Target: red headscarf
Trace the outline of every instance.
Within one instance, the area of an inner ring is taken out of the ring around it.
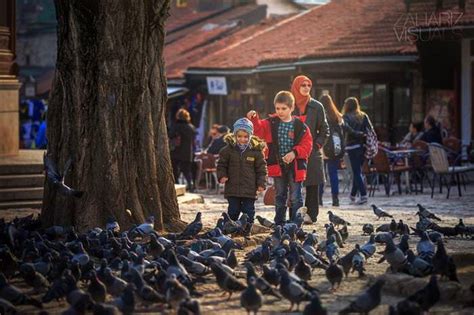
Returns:
[[[312,85],[312,81],[307,77],[303,75],[298,75],[294,80],[291,87],[291,91],[293,95],[295,98],[296,105],[298,108],[301,114],[303,114],[310,99],[310,95],[306,96],[303,96],[300,92],[300,86],[305,82],[309,83],[311,87]]]

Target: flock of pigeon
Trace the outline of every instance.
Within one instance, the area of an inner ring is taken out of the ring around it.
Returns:
[[[201,314],[199,284],[214,281],[229,299],[235,294],[240,295],[240,304],[245,311],[256,314],[268,299],[289,301],[290,310],[300,310],[300,304],[304,303],[303,315],[328,313],[320,299],[321,290],[309,284],[315,269],[322,269],[331,286],[330,291],[335,291],[350,273],[356,272],[359,277],[365,277],[367,265],[379,246],[385,246],[379,252],[382,256],[378,263],[388,263],[387,272],[401,272],[417,277],[430,276],[430,281],[424,288],[396,304],[390,306],[390,314],[423,314],[440,300],[439,277],[458,282],[455,263],[445,250],[444,238],[456,235],[473,237],[474,227],[464,225],[462,220],[454,227],[440,226],[431,220],[441,220],[421,205],[417,213],[419,220],[414,227],[409,227],[401,220],[397,223],[389,213],[374,205],[373,210],[377,218],[392,218],[391,223],[378,226],[364,224],[362,232],[369,237],[364,245],[356,244],[354,249],[344,255],[339,253],[349,236],[349,222],[329,211],[324,237],[320,237],[315,230],[307,232],[303,229],[304,211],[299,211],[294,221],[279,226],[265,218],[257,216],[258,223],[268,228],[269,236],[258,246],[245,254],[245,259],[237,259],[236,251],[244,249],[235,236],[247,237],[251,226],[245,213],[235,222],[224,212],[214,228],[204,232],[200,211],[182,233],[160,235],[154,228],[154,218],[150,217],[142,224],[123,232],[112,217],[104,228],[97,227],[85,233],[78,233],[71,227],[53,226],[42,230],[39,218],[30,216],[7,222],[0,218],[0,314],[18,314],[18,305],[34,305],[40,314],[47,314],[42,305],[52,301],[65,299],[70,307],[62,314],[131,314],[140,307],[158,312],[171,309],[180,315]],[[384,280],[376,278],[369,287],[339,313],[368,313],[380,304]],[[14,278],[21,278],[29,288],[26,292],[12,284]],[[412,237],[419,237],[416,249],[411,250],[408,241]]]

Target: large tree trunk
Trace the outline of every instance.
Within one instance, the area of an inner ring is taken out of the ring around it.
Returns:
[[[61,171],[67,159],[73,157],[73,166],[66,178],[66,183],[72,187],[85,192],[82,198],[66,197],[55,191],[50,184],[46,182],[42,215],[43,225],[73,225],[80,230],[104,225],[108,217],[114,215],[123,228],[135,223],[141,223],[149,215],[155,215],[155,229],[161,230],[169,226],[180,228],[181,224],[169,155],[166,125],[164,114],[167,98],[163,59],[164,23],[169,11],[169,0],[148,0],[144,1],[128,0],[55,0],[58,24],[58,48],[56,72],[48,113],[48,155],[58,166]],[[132,218],[126,213],[126,209],[132,209]]]

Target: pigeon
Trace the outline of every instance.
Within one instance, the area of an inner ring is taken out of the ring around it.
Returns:
[[[325,224],[326,232],[326,238],[328,239],[332,236],[330,235],[334,235],[336,241],[338,246],[341,248],[345,247],[344,246],[343,243],[343,239],[340,233],[340,232],[335,229],[333,224],[332,223],[330,224]],[[345,224],[344,226],[346,226]]]
[[[84,193],[83,191],[79,191],[74,189],[70,187],[65,184],[65,178],[72,164],[72,159],[70,158],[66,163],[62,174],[59,173],[56,166],[50,158],[45,153],[43,158],[44,162],[44,166],[46,171],[46,175],[47,179],[60,194],[66,196],[70,197],[70,196],[78,198],[82,197]]]
[[[423,206],[421,204],[417,204],[417,206],[419,210],[416,214],[419,214],[421,217],[429,219],[434,219],[440,221],[442,220],[434,214],[428,210]]]
[[[426,312],[434,305],[439,301],[440,297],[440,292],[436,275],[432,275],[429,282],[426,286],[406,299],[409,301],[415,302],[419,304],[422,310]]]
[[[311,267],[306,263],[304,259],[299,259],[299,260],[294,269],[295,274],[302,279],[302,280],[307,281],[311,280]]]
[[[127,286],[127,282],[119,278],[112,274],[112,270],[108,267],[106,267],[104,271],[103,281],[106,286],[107,290],[108,293],[115,297],[120,296],[126,288]],[[118,305],[116,306],[120,309]]]
[[[348,229],[346,225],[342,225],[344,226],[342,228],[338,230],[338,232],[341,236],[343,244],[346,241],[349,236],[349,234]]]
[[[118,222],[115,217],[112,216],[107,219],[105,230],[106,229],[108,232],[109,230],[115,233],[119,233],[120,231],[120,226]]]
[[[67,301],[71,307],[61,314],[69,314],[73,315],[80,314],[85,314],[87,310],[91,310],[93,308],[94,302],[89,294],[80,289],[77,289],[70,292],[67,297]]]
[[[347,254],[342,257],[338,260],[337,259],[337,264],[341,266],[344,273],[347,279],[349,271],[352,267],[352,260],[353,256],[359,251],[355,248]]]
[[[155,219],[156,218],[152,215],[145,219],[145,222],[141,224],[132,231],[133,232],[137,233],[140,235],[148,235],[155,232],[154,227]]]
[[[334,290],[333,291],[339,287],[341,282],[342,282],[343,276],[343,271],[341,267],[333,261],[332,260],[330,264],[328,267],[325,272],[326,276],[326,277],[331,284],[331,290]]]
[[[435,254],[432,259],[433,266],[434,268],[433,272],[436,274],[440,274],[441,278],[445,277],[452,281],[459,282],[457,275],[456,266],[452,257],[447,255],[447,253],[443,242],[440,238],[437,243],[437,250]]]
[[[134,312],[135,308],[135,302],[136,302],[134,293],[135,287],[133,284],[128,284],[121,295],[112,302],[123,314],[131,314]]]
[[[392,306],[390,306],[389,311],[389,315],[422,315],[422,312],[423,313],[419,304],[405,299],[397,303],[396,307]]]
[[[415,255],[411,249],[408,249],[406,253],[409,265],[408,266],[408,273],[413,276],[418,277],[423,277],[432,273],[433,269],[433,266],[425,260],[419,257],[415,256]]]
[[[196,215],[195,219],[191,223],[187,225],[179,237],[181,239],[189,238],[193,238],[202,231],[203,226],[201,218],[203,213],[199,212]]]
[[[298,250],[299,254],[303,256],[304,261],[308,264],[309,264],[312,269],[317,268],[318,268],[325,270],[326,269],[328,265],[327,261],[323,260],[322,257],[319,256],[314,249],[314,248],[310,247],[309,249],[312,249],[311,252],[306,249],[299,246],[298,245]]]
[[[226,259],[227,263],[227,265],[233,269],[238,265],[238,262],[235,254],[235,250],[233,249],[231,249],[228,254]]]
[[[209,274],[211,271],[209,267],[199,262],[190,260],[190,259],[185,256],[179,254],[178,258],[179,260],[186,269],[186,270],[192,274],[201,276]]]
[[[327,212],[329,216],[329,221],[335,225],[335,226],[344,225],[348,225],[350,226],[351,224],[340,217],[336,215],[333,214],[332,211],[329,211]]]
[[[175,274],[171,274],[169,278],[165,283],[166,291],[165,289],[166,300],[169,305],[174,309],[178,309],[178,307],[182,301],[190,298],[190,293],[188,289],[178,281]]]
[[[312,293],[307,290],[297,282],[292,279],[286,269],[282,268],[280,271],[281,276],[280,287],[279,289],[282,296],[289,300],[291,304],[289,312],[291,312],[295,303],[297,304],[297,311],[299,311],[299,304],[303,301],[309,301],[312,297]]]
[[[180,304],[177,311],[177,315],[201,315],[200,305],[198,300],[191,299],[187,298],[188,299],[183,300]]]
[[[391,230],[391,224],[389,223],[385,223],[387,224],[383,224],[377,227],[375,231],[378,232],[390,232]]]
[[[248,286],[241,292],[240,301],[241,306],[246,310],[249,315],[251,311],[256,315],[258,311],[262,306],[263,302],[263,297],[259,290],[256,287],[256,280],[253,276],[248,279]]]
[[[20,262],[16,256],[11,252],[9,247],[7,247],[3,249],[0,249],[0,261],[2,261],[2,268],[1,270],[4,274],[7,279],[9,279],[13,277],[16,273],[19,268]]]
[[[320,298],[317,294],[313,294],[310,303],[307,304],[303,311],[303,315],[325,315],[327,314],[327,310],[322,306]]]
[[[426,231],[422,233],[421,238],[416,247],[418,256],[423,259],[429,262],[431,262],[431,260],[435,253],[435,246],[431,241],[428,236],[428,234]]]
[[[405,255],[409,249],[409,245],[408,241],[409,239],[409,235],[407,234],[403,234],[398,245],[398,247]]]
[[[222,230],[224,234],[230,234],[238,232],[241,227],[236,221],[232,220],[227,212],[223,212],[222,215],[222,216],[224,219],[224,223],[223,230]]]
[[[10,302],[14,305],[32,305],[38,308],[42,308],[43,306],[41,302],[35,298],[24,294],[21,290],[14,286],[8,283],[6,277],[0,271],[0,297]]]
[[[263,272],[262,277],[269,283],[274,286],[278,286],[280,283],[281,278],[280,274],[278,270],[274,268],[270,268],[266,265],[264,265],[262,266]]]
[[[229,300],[234,292],[240,292],[246,288],[246,286],[236,279],[233,275],[226,272],[222,267],[215,263],[211,264],[211,268],[216,278],[218,286],[224,291],[224,294],[229,293],[229,296],[227,300]]]
[[[381,218],[386,218],[384,217],[393,218],[393,216],[388,213],[381,208],[377,207],[376,205],[372,204],[371,206],[373,209],[374,214],[377,216],[377,220],[379,220]]]
[[[339,312],[339,314],[362,313],[368,314],[368,313],[379,305],[381,301],[381,290],[384,284],[384,280],[379,279],[365,292],[358,296],[356,300],[350,303],[346,308]]]
[[[158,240],[156,235],[154,234],[150,234],[150,240],[148,250],[148,254],[152,256],[153,258],[157,258],[160,257],[165,250],[165,248]]]
[[[354,255],[352,259],[352,273],[355,271],[357,271],[360,278],[364,276],[365,276],[364,272],[366,269],[364,268],[365,258],[365,257],[361,251],[360,248],[359,244],[357,244],[356,243],[355,248],[357,251]]]
[[[360,248],[361,252],[365,257],[367,259],[373,256],[376,250],[375,237],[375,235],[370,235],[369,241]]]
[[[246,261],[249,261],[256,265],[260,265],[264,264],[268,262],[270,258],[270,248],[268,242],[264,241],[266,242],[263,242],[261,247],[260,250],[255,250],[249,253],[247,257],[246,256]]]
[[[259,223],[260,224],[265,227],[269,228],[273,228],[274,227],[274,223],[267,219],[258,215],[257,214],[256,218]]]
[[[41,292],[45,291],[45,289],[49,288],[50,284],[48,280],[41,274],[37,272],[31,264],[24,264],[20,266],[20,272],[23,278],[28,285],[34,288],[35,292]]]
[[[98,278],[95,270],[92,270],[89,277],[90,281],[87,291],[95,302],[98,303],[104,303],[105,301],[107,290],[105,284],[101,282]]]
[[[363,232],[363,235],[371,235],[374,231],[374,226],[371,224],[367,223],[365,224],[364,224],[362,228]]]
[[[51,286],[46,293],[42,298],[42,303],[47,303],[55,299],[58,300],[67,296],[71,292],[77,289],[77,283],[76,279],[72,275],[70,269],[65,269],[61,277],[54,280],[53,284]]]
[[[407,263],[407,259],[404,254],[399,248],[394,245],[393,238],[392,240],[391,238],[387,240],[385,251],[384,249],[382,260],[381,258],[378,263],[382,263],[385,259],[389,264],[392,271],[396,272],[403,269],[406,265]]]
[[[339,251],[336,243],[335,242],[335,236],[333,235],[332,234],[328,240],[327,239],[326,246],[326,250],[325,250],[327,258],[330,260],[334,258],[334,257],[339,258]]]
[[[258,277],[252,264],[248,262],[245,265],[245,266],[247,270],[247,283],[248,285],[249,278],[252,277],[254,278],[256,282],[255,285],[258,290],[260,290],[261,293],[265,295],[271,295],[275,297],[280,300],[282,298],[279,292],[272,287],[268,281],[261,277]]]
[[[154,289],[146,283],[141,274],[134,268],[130,268],[128,275],[131,281],[135,286],[137,295],[146,303],[161,303],[165,301],[164,297]]]
[[[402,235],[408,234],[410,233],[408,225],[403,222],[404,221],[400,219],[397,226],[397,232]]]

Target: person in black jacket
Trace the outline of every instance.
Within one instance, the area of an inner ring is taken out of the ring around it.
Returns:
[[[425,131],[423,135],[423,136],[419,139],[428,143],[437,143],[442,144],[442,138],[441,131],[434,117],[430,115],[429,115],[425,118],[424,123]]]
[[[362,175],[362,166],[364,162],[365,145],[365,138],[353,133],[348,133],[346,136],[346,152],[348,153],[353,173],[353,182],[350,197],[351,204],[364,204],[368,202],[367,196],[367,192]],[[360,108],[359,101],[354,97],[350,97],[345,100],[343,110],[343,118],[346,124],[350,126],[354,130],[366,134],[369,130],[373,131],[373,127],[367,114],[361,111]],[[356,202],[356,197],[357,193],[360,193],[360,200]]]
[[[177,182],[180,175],[182,172],[187,182],[187,189],[190,191],[194,191],[194,186],[192,178],[192,164],[194,157],[194,143],[196,132],[195,128],[192,124],[190,115],[188,111],[184,109],[180,109],[176,115],[176,122],[169,134],[170,140],[170,145],[171,157],[175,182]]]
[[[317,222],[317,217],[319,213],[319,185],[324,184],[325,177],[324,174],[324,165],[322,155],[322,148],[325,144],[329,135],[329,129],[324,108],[320,102],[312,98],[310,94],[312,86],[312,82],[307,76],[299,75],[294,80],[292,84],[291,91],[295,98],[295,108],[293,114],[301,119],[309,127],[313,140],[313,148],[310,156],[308,160],[307,173],[307,177],[305,183],[306,190],[305,205],[308,209],[308,214],[313,222]]]
[[[323,151],[325,156],[325,164],[326,164],[331,185],[332,201],[332,206],[337,207],[339,206],[339,197],[338,199],[339,189],[338,170],[342,159],[345,153],[345,142],[344,135],[349,134],[358,137],[363,137],[364,133],[360,131],[355,131],[347,124],[345,124],[341,114],[334,103],[330,95],[326,94],[320,98],[320,101],[323,105],[326,113],[329,126],[329,133],[330,131],[329,139],[323,147]],[[320,185],[320,199],[321,201],[324,189],[324,185]]]

